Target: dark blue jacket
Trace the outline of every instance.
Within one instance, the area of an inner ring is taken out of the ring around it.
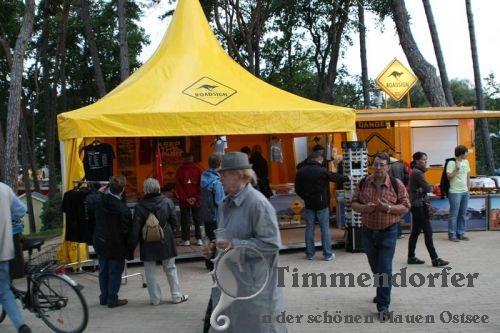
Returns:
[[[300,169],[298,169],[295,180],[295,192],[304,200],[306,209],[319,210],[329,207],[329,182],[345,181],[349,180],[349,178],[340,174],[331,172],[314,160],[306,160]]]
[[[95,219],[95,226],[93,236],[93,246],[97,255],[107,259],[119,260],[122,259],[133,259],[133,251],[135,244],[132,233],[132,214],[126,204],[116,197],[108,193],[98,193],[89,195],[86,200],[89,209]]]

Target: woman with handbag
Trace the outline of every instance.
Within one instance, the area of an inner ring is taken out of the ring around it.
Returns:
[[[409,180],[409,192],[411,204],[412,222],[412,228],[408,246],[408,264],[423,264],[426,262],[420,259],[415,256],[415,248],[421,230],[424,234],[425,244],[431,258],[432,266],[437,267],[447,266],[449,262],[439,258],[433,244],[432,229],[430,222],[430,211],[427,206],[428,200],[427,193],[432,192],[433,188],[425,179],[424,175],[428,158],[426,153],[422,152],[417,152],[412,155],[413,160],[412,164],[413,168]]]
[[[143,184],[144,197],[139,201],[135,207],[134,216],[134,232],[139,235],[140,249],[140,258],[144,265],[145,275],[151,305],[159,305],[161,301],[161,289],[155,278],[156,261],[161,261],[163,269],[166,275],[170,288],[171,295],[173,304],[177,304],[188,300],[188,295],[182,294],[179,283],[175,261],[177,255],[174,237],[174,230],[177,224],[176,213],[174,203],[168,198],[161,194],[159,182],[153,178],[147,178]],[[150,213],[154,214],[163,230],[163,239],[156,241],[150,242],[144,239],[141,232]]]

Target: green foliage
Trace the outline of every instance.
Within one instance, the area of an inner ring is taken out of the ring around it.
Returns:
[[[40,216],[42,223],[41,231],[49,230],[53,229],[62,228],[62,194],[58,191],[53,197],[48,199],[42,206],[42,212]]]

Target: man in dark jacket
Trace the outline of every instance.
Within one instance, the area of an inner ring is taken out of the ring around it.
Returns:
[[[346,176],[343,176],[337,173],[329,172],[326,168],[322,166],[324,160],[323,155],[320,151],[315,151],[305,160],[303,165],[297,172],[295,180],[295,192],[305,201],[306,225],[306,232],[305,236],[306,246],[306,255],[308,260],[312,260],[315,252],[314,239],[314,230],[315,220],[319,221],[322,237],[322,244],[324,260],[329,261],[333,260],[335,257],[331,247],[331,237],[329,225],[330,218],[329,215],[329,182],[335,182],[341,180],[346,181],[350,179]]]
[[[114,176],[110,178],[108,187],[102,192],[88,196],[87,203],[89,210],[93,213],[95,220],[95,227],[93,237],[93,246],[98,257],[99,267],[99,280],[100,292],[99,299],[101,305],[106,305],[110,308],[124,305],[129,302],[125,299],[119,299],[118,294],[121,283],[121,278],[125,265],[125,259],[133,259],[134,238],[132,234],[132,215],[126,204],[122,200],[122,196],[126,183],[126,178],[123,176]]]
[[[322,145],[318,144],[315,144],[312,149],[312,153],[318,152],[319,153],[324,157],[325,155],[325,149]],[[298,170],[307,164],[308,161],[309,163],[312,155],[309,155],[308,157],[299,163],[297,164],[296,169]],[[327,162],[323,158],[322,166],[326,168],[327,168]]]
[[[266,160],[262,155],[262,149],[260,145],[254,145],[252,151],[249,161],[252,164],[252,168],[255,172],[257,176],[257,182],[258,190],[262,193],[269,199],[273,194],[269,182],[269,171],[268,164]]]

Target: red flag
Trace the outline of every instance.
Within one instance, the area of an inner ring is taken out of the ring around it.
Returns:
[[[157,145],[156,158],[156,178],[158,181],[160,185],[160,187],[163,187],[164,183],[163,177],[162,160],[161,152],[160,147],[161,146]]]

